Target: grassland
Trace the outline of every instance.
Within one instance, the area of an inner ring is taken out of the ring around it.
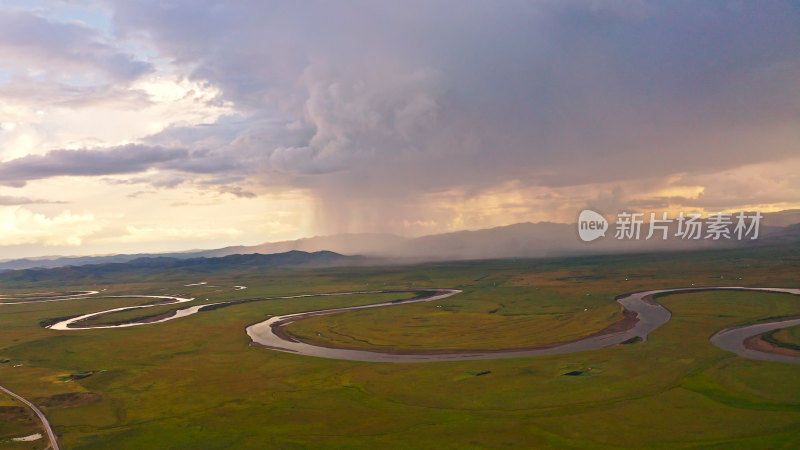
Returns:
[[[585,307],[585,301],[579,297],[572,297],[560,303],[558,291],[550,289],[532,289],[522,286],[510,286],[469,292],[441,304],[416,304],[392,311],[377,309],[314,317],[291,324],[284,329],[292,336],[310,343],[326,346],[366,349],[390,348],[404,350],[465,349],[498,349],[510,344],[520,348],[574,340],[600,331],[623,318],[621,305],[613,303],[595,306],[590,310]]]
[[[43,406],[65,448],[322,448],[639,447],[706,447],[796,448],[800,439],[800,365],[746,360],[712,346],[707,337],[720,328],[748,323],[764,317],[800,314],[800,297],[752,292],[704,292],[664,297],[662,301],[673,313],[673,319],[650,335],[648,342],[571,355],[516,359],[408,364],[350,362],[303,357],[250,346],[244,328],[268,315],[378,301],[386,298],[342,296],[245,303],[161,324],[114,330],[50,331],[39,326],[40,320],[138,304],[145,299],[89,299],[43,304],[3,306],[0,315],[0,358],[20,360],[21,367],[0,366],[1,383]],[[617,313],[614,295],[646,289],[694,285],[799,286],[800,252],[795,247],[684,254],[624,256],[545,260],[461,262],[400,266],[300,270],[222,271],[206,275],[210,286],[183,287],[198,280],[170,272],[139,278],[102,279],[46,286],[48,290],[109,289],[104,294],[192,295],[205,302],[316,292],[425,287],[459,288],[465,293],[437,302],[375,310],[358,321],[343,314],[310,323],[324,335],[331,325],[374,343],[417,348],[448,343],[451,348],[511,348],[573,335],[583,327],[598,328]],[[21,283],[7,286],[17,292],[44,287]],[[65,382],[69,375],[88,372],[93,375]],[[469,328],[480,322],[488,325],[481,331]],[[247,290],[233,291],[232,285],[247,285]],[[563,376],[575,370],[580,376]]]
[[[24,449],[43,448],[46,446],[40,442],[36,443],[31,443],[15,442],[11,439],[32,435],[41,431],[40,423],[31,411],[19,402],[4,393],[0,393],[0,447],[5,448]],[[5,363],[6,364],[13,364],[13,362]]]
[[[800,350],[800,327],[791,327],[768,333],[769,336],[765,336],[765,340],[775,345],[794,350]]]

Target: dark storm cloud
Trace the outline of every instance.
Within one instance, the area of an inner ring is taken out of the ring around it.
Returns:
[[[518,2],[448,1],[247,2],[123,0],[111,2],[114,34],[122,40],[146,44],[190,78],[211,84],[237,113],[200,127],[177,125],[145,140],[140,153],[121,150],[58,152],[1,163],[0,184],[21,185],[27,180],[67,174],[104,175],[141,172],[154,167],[170,173],[160,180],[174,187],[193,174],[236,195],[251,193],[236,180],[303,187],[319,198],[325,216],[342,223],[368,210],[373,223],[404,218],[425,195],[457,188],[472,197],[510,180],[519,180],[521,186],[571,187],[684,174],[695,176],[764,161],[780,161],[798,155],[800,104],[800,11],[793,2],[565,1]],[[94,31],[82,25],[53,23],[27,13],[7,12],[0,14],[0,50],[52,68],[93,67],[118,80],[131,80],[153,68],[99,39]],[[658,197],[640,202],[650,206],[689,199]],[[714,194],[715,205],[730,200]]]
[[[177,159],[185,159],[189,153],[185,150],[167,150],[159,148],[152,148],[136,145],[128,145],[105,150],[56,150],[43,155],[31,155],[5,162],[0,164],[0,184],[11,186],[24,186],[28,181],[59,176],[95,176],[143,172],[152,167]]]
[[[654,174],[680,168],[680,157],[691,156],[697,170],[751,160],[788,156],[795,148],[761,149],[758,157],[751,145],[732,146],[722,159],[718,149],[699,150],[691,146],[709,134],[797,119],[796,93],[787,89],[797,85],[800,14],[791,4],[644,2],[546,2],[489,4],[485,2],[321,3],[266,2],[223,4],[216,2],[136,2],[118,2],[115,21],[122,35],[147,35],[163,53],[194,68],[193,75],[221,87],[226,98],[253,114],[283,116],[296,132],[312,136],[302,144],[273,141],[258,141],[259,150],[275,170],[317,174],[357,166],[378,169],[415,159],[418,170],[446,161],[460,169],[447,178],[461,178],[465,170],[472,177],[489,182],[527,174],[547,184],[570,184],[590,178],[620,177],[628,169]],[[562,169],[577,158],[583,159],[592,170],[577,170],[574,177]]]
[[[183,149],[172,149],[139,145],[127,145],[108,149],[55,150],[43,155],[31,155],[0,163],[0,184],[15,187],[20,187],[33,180],[62,176],[102,176],[140,173],[155,168],[199,175],[224,173],[238,168],[239,163],[228,158],[220,157],[208,151],[190,151]],[[143,178],[139,182],[149,182],[159,186],[180,184],[184,178],[169,177],[170,182],[165,182],[163,177]]]
[[[242,124],[224,147],[268,181],[280,173],[293,176],[277,178],[311,189],[334,211],[349,215],[347,204],[358,204],[378,215],[398,213],[427,193],[456,188],[475,193],[513,178],[526,184],[556,187],[715,171],[765,160],[779,160],[798,155],[800,108],[800,10],[791,2],[705,2],[585,1],[491,2],[485,1],[391,2],[202,2],[116,1],[114,25],[121,36],[146,38],[164,54],[191,69],[193,77],[210,81],[253,122]]]

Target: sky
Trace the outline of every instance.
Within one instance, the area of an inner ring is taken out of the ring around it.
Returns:
[[[574,222],[580,210],[662,212],[775,211],[800,207],[800,6],[797,2],[560,0],[487,2],[482,0],[324,1],[86,0],[0,1],[0,259],[37,256],[174,251],[266,242],[329,234],[371,232],[413,236],[537,221]]]

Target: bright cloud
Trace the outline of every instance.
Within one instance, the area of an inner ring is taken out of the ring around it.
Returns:
[[[206,83],[172,77],[147,78],[133,83],[127,90],[118,92],[95,92],[55,101],[51,98],[39,100],[26,98],[11,98],[3,93],[19,87],[11,86],[4,89],[0,86],[0,99],[5,99],[0,135],[0,160],[9,160],[33,154],[42,154],[54,149],[104,148],[134,143],[173,126],[193,126],[214,122],[224,115],[233,112],[230,103],[219,99],[219,91]]]
[[[39,244],[47,246],[80,246],[87,237],[100,230],[100,225],[96,223],[94,215],[90,213],[82,214],[75,214],[68,210],[64,211],[57,215],[50,217],[43,214],[35,213],[20,206],[12,206],[10,207],[0,207],[0,246],[9,246],[25,244]]]

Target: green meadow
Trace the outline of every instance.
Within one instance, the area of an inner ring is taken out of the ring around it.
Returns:
[[[271,315],[410,298],[414,293],[334,296],[246,302],[159,324],[111,330],[52,331],[41,326],[42,321],[146,303],[153,299],[108,297],[0,307],[0,362],[0,382],[43,408],[65,449],[394,448],[798,448],[800,442],[800,365],[747,360],[712,346],[707,339],[717,330],[770,317],[800,315],[800,296],[750,292],[700,292],[666,296],[659,299],[673,314],[672,320],[651,334],[648,341],[582,353],[531,358],[400,364],[341,361],[299,356],[249,345],[244,328]],[[788,246],[730,251],[527,260],[450,262],[390,266],[232,271],[220,270],[201,275],[167,271],[145,277],[87,279],[78,284],[50,281],[45,284],[8,283],[0,289],[0,296],[45,290],[102,290],[104,296],[135,294],[192,296],[202,303],[313,293],[377,289],[458,288],[464,293],[433,302],[319,316],[289,325],[289,333],[326,345],[378,349],[470,349],[514,348],[572,340],[599,331],[623,317],[614,297],[622,293],[666,287],[735,285],[800,287],[800,248]],[[0,446],[11,448],[44,448],[43,441],[25,443],[8,441],[36,430],[36,423],[11,400],[0,395]],[[114,323],[173,310],[186,304],[129,310],[94,318],[94,323]],[[798,327],[774,333],[783,342],[798,342]],[[183,286],[205,280],[208,286]]]
[[[0,396],[0,446],[14,445],[20,448],[44,448],[44,444],[38,446],[13,444],[9,442],[10,438],[28,436],[36,433],[41,432],[39,421],[31,411],[9,396],[2,394]]]
[[[769,337],[767,340],[778,346],[800,351],[800,327],[792,327],[774,331],[776,332],[769,333]]]

